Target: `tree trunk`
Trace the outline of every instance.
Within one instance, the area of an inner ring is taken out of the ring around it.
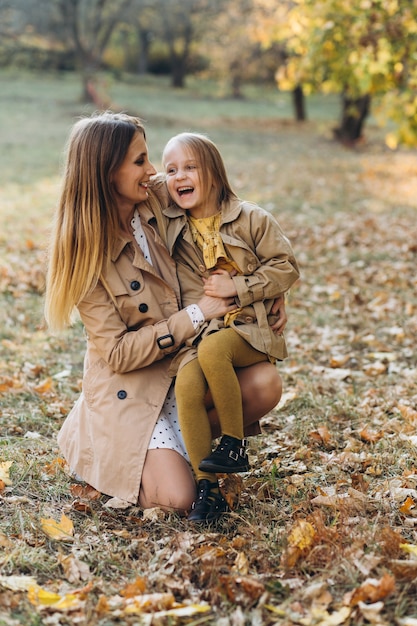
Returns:
[[[293,99],[293,103],[295,115],[295,119],[298,121],[305,121],[306,117],[305,106],[305,100],[303,90],[301,85],[297,85],[294,89],[292,93]]]
[[[240,75],[238,74],[233,74],[231,83],[232,89],[232,98],[235,99],[243,99],[242,86],[242,80]]]
[[[353,99],[343,95],[342,104],[342,118],[340,126],[334,129],[334,136],[341,142],[346,145],[353,145],[363,138],[362,132],[365,121],[369,113],[371,98],[369,94],[356,99]]]
[[[143,29],[138,29],[138,33],[140,45],[140,53],[137,70],[138,74],[142,75],[146,74],[148,70],[149,58],[149,52],[151,41],[151,34],[149,30]]]
[[[181,89],[185,87],[185,75],[186,77],[185,61],[182,57],[172,56],[171,84],[173,88],[179,88]]]
[[[104,85],[100,85],[97,79],[97,75],[91,72],[82,72],[82,102],[92,104],[98,109],[103,110],[111,108],[112,104],[110,99],[106,92],[106,89]]]

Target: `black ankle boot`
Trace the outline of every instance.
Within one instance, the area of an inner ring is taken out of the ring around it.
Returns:
[[[229,509],[226,501],[223,497],[220,492],[212,491],[212,488],[218,487],[217,483],[211,483],[208,479],[203,479],[198,482],[198,488],[197,499],[192,505],[192,507],[187,520],[194,522],[211,522],[217,520],[221,514],[226,512]]]
[[[241,440],[227,435],[223,435],[217,448],[207,457],[200,462],[199,470],[215,473],[230,473],[247,472],[250,468],[248,458],[245,449],[247,442],[245,439]]]

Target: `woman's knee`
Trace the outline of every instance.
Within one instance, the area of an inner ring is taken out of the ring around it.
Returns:
[[[190,467],[185,459],[176,451],[167,449],[148,450],[142,474],[142,480],[139,495],[139,504],[144,508],[158,507],[165,510],[183,513],[189,510],[196,495],[196,484]]]
[[[249,424],[255,419],[257,420],[274,408],[278,403],[281,397],[282,391],[282,380],[275,366],[269,362],[265,361],[248,367],[238,369],[237,372],[242,391],[242,397],[245,419],[245,423]]]

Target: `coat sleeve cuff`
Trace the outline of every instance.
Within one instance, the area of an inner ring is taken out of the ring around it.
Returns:
[[[264,300],[264,293],[263,288],[256,277],[252,276],[237,275],[232,278],[237,291],[237,297],[239,305],[242,307],[249,305],[256,301]]]
[[[156,342],[160,350],[165,351],[165,350],[172,351],[171,348],[175,347],[175,341],[174,337],[171,333],[166,321],[163,321],[156,324],[157,332]]]

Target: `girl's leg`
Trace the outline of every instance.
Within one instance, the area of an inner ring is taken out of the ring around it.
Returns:
[[[177,402],[179,422],[185,445],[198,483],[196,498],[187,519],[192,522],[203,523],[214,521],[228,509],[227,504],[220,492],[216,474],[210,471],[200,470],[199,465],[201,461],[211,450],[211,427],[205,405],[205,397],[207,390],[207,385],[197,359],[195,359],[182,367],[177,376],[175,387]]]
[[[166,510],[173,510],[180,513],[184,513],[189,510],[196,496],[196,486],[194,478],[188,463],[179,453],[172,449],[160,448],[148,450],[143,469],[139,499],[139,504],[144,508],[159,507]]]
[[[244,436],[242,395],[239,381],[236,374],[235,367],[245,367],[254,363],[264,361],[268,358],[265,354],[255,349],[231,328],[226,328],[207,336],[203,339],[198,348],[198,360],[207,382],[219,417],[222,434],[241,440]]]
[[[178,373],[175,384],[175,390],[180,428],[193,470],[198,481],[206,479],[213,483],[217,482],[216,476],[210,473],[199,470],[200,461],[211,452],[211,429],[204,400],[207,390],[207,384],[197,359],[194,359],[183,366]]]
[[[254,434],[258,434],[257,424],[260,419],[274,409],[281,399],[282,391],[282,379],[275,365],[268,361],[264,361],[242,368],[236,368],[236,372],[240,385],[242,397],[244,424],[250,433],[251,428]],[[217,412],[213,405],[210,389],[206,396],[206,403],[212,431],[212,437],[215,438],[221,434],[220,426]]]

